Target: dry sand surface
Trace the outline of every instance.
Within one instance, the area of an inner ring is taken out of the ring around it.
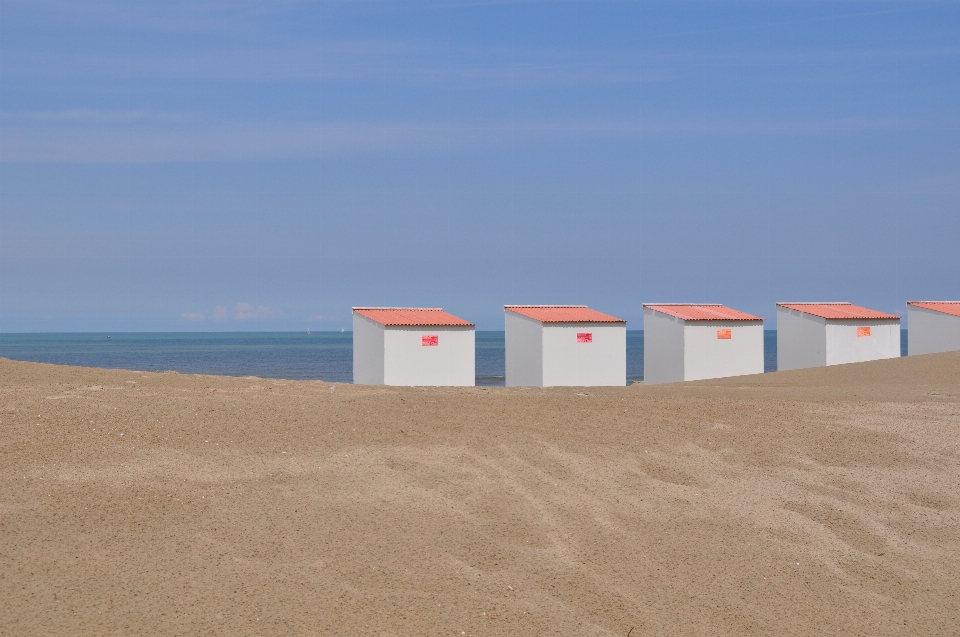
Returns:
[[[960,620],[960,352],[671,386],[590,389],[392,388],[63,367],[0,360],[0,635],[958,635]]]

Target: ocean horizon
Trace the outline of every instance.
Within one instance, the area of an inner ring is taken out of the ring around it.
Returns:
[[[16,360],[54,364],[156,372],[173,371],[185,374],[204,374],[352,383],[352,332],[129,332],[37,333],[0,333],[0,356]],[[481,386],[504,386],[504,331],[476,331],[476,385]],[[627,384],[643,381],[643,330],[627,330]],[[764,330],[764,372],[776,371],[776,330]],[[906,356],[907,330],[901,330],[901,355]]]

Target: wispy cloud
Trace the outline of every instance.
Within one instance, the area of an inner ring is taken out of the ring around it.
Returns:
[[[166,50],[158,53],[118,50],[109,53],[101,50],[74,51],[15,49],[4,51],[3,75],[24,84],[78,78],[104,80],[140,79],[150,81],[178,80],[262,83],[370,82],[380,85],[403,84],[447,84],[468,83],[472,88],[503,86],[548,86],[633,84],[685,78],[720,70],[765,69],[780,73],[784,67],[805,69],[812,78],[839,73],[852,65],[861,73],[865,65],[889,75],[891,63],[941,59],[946,60],[960,58],[960,49],[957,45],[908,47],[772,48],[764,47],[732,51],[665,48],[561,48],[495,45],[489,46],[384,38],[345,40],[288,36],[279,40],[236,43],[213,42],[194,46],[189,50]]]
[[[98,80],[141,79],[151,81],[170,80],[264,82],[370,82],[378,84],[435,84],[465,82],[486,85],[560,85],[636,83],[640,81],[643,57],[635,52],[611,51],[590,51],[462,46],[393,40],[368,39],[352,41],[302,41],[211,46],[187,52],[171,51],[162,55],[146,54],[136,51],[108,54],[101,52],[82,52],[65,55],[56,51],[9,51],[4,54],[4,75],[29,85],[41,79],[61,81],[68,78],[94,78]]]
[[[271,317],[281,314],[280,310],[263,306],[259,306],[255,307],[248,303],[240,302],[233,307],[233,316],[234,320],[241,321]]]
[[[160,0],[131,2],[123,0],[4,0],[8,12],[16,11],[49,22],[56,20],[89,22],[116,28],[178,33],[256,33],[265,21],[275,20],[284,21],[308,19],[319,14],[328,19],[346,15],[397,14],[414,14],[432,10],[462,9],[471,7],[519,4],[576,4],[595,0],[436,0],[390,0],[357,2],[304,0]]]
[[[278,316],[282,315],[282,311],[276,308],[267,307],[262,305],[257,306],[244,302],[239,302],[231,308],[223,306],[217,306],[209,313],[202,311],[189,311],[181,313],[181,321],[195,323],[210,321],[216,323],[223,323],[231,320],[241,322]]]
[[[939,3],[899,3],[877,10],[847,13],[815,11],[809,17],[744,24],[740,22],[716,29],[677,32],[640,30],[634,43],[553,46],[503,40],[486,46],[439,37],[389,36],[373,30],[352,40],[334,31],[289,28],[292,23],[322,23],[321,16],[334,20],[348,14],[350,21],[384,12],[393,16],[436,8],[465,8],[473,4],[513,4],[517,1],[445,2],[318,3],[301,0],[274,0],[136,2],[55,0],[7,1],[7,22],[38,28],[54,20],[70,21],[73,28],[107,28],[126,35],[138,29],[184,31],[187,46],[153,48],[139,46],[139,40],[119,36],[113,45],[80,48],[36,47],[20,41],[4,50],[3,76],[30,85],[68,79],[101,80],[174,80],[289,83],[352,81],[381,84],[465,83],[475,89],[479,86],[584,85],[637,83],[715,74],[718,68],[728,67],[728,71],[766,67],[774,74],[786,67],[804,67],[809,80],[842,73],[845,67],[872,64],[877,73],[889,75],[891,61],[959,57],[960,46],[857,46],[825,49],[808,44],[795,47],[771,46],[766,38],[752,46],[717,49],[690,44],[699,35],[728,32],[761,32],[770,28],[926,9]],[[192,32],[207,31],[227,33],[205,37]],[[639,26],[641,13],[629,13]]]
[[[74,123],[87,125],[92,124],[140,123],[163,123],[184,122],[189,118],[185,113],[156,112],[148,109],[128,110],[68,109],[59,111],[0,111],[0,121],[6,125],[29,124],[38,123],[67,124]]]
[[[527,145],[576,139],[604,139],[647,136],[690,135],[805,135],[883,131],[959,130],[960,121],[924,120],[877,117],[829,118],[825,119],[725,120],[716,119],[564,120],[497,122],[372,123],[343,122],[264,125],[260,123],[173,127],[109,127],[5,126],[0,151],[0,161],[7,163],[133,163],[239,161],[263,159],[298,158],[363,153],[377,153],[401,150],[442,149]]]
[[[252,29],[257,18],[272,14],[280,14],[292,7],[310,4],[301,0],[174,0],[129,2],[105,0],[5,0],[6,12],[16,13],[18,18],[24,20],[45,18],[48,23],[56,21],[89,22],[116,28],[186,33],[206,32],[248,31]]]

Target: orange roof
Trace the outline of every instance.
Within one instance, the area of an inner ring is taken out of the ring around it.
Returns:
[[[907,303],[908,306],[913,306],[944,313],[955,316],[960,316],[960,301],[912,301]]]
[[[388,326],[473,326],[475,325],[439,308],[359,308],[353,308],[354,312],[381,324]]]
[[[685,320],[727,320],[750,321],[763,321],[762,317],[752,315],[718,304],[644,304],[644,307],[649,308],[668,315]]]
[[[575,322],[597,322],[624,323],[627,321],[597,311],[581,305],[554,306],[542,305],[506,305],[504,309],[546,323]]]
[[[776,303],[779,306],[827,319],[899,319],[899,316],[878,311],[851,304],[847,302],[832,302],[828,303]]]

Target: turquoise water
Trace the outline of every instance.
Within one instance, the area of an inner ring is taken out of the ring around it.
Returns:
[[[352,382],[352,332],[326,332],[304,333],[283,332],[277,333],[72,333],[0,334],[0,356],[19,360],[94,367],[157,371],[172,370],[176,372],[291,379],[318,379],[330,382]],[[476,379],[478,385],[492,386],[504,384],[504,332],[479,330],[476,334]],[[641,382],[643,377],[643,330],[627,330],[627,373],[629,382]],[[768,329],[765,333],[765,372],[776,371],[776,332]],[[907,335],[904,329],[901,341],[902,355],[906,355]]]

